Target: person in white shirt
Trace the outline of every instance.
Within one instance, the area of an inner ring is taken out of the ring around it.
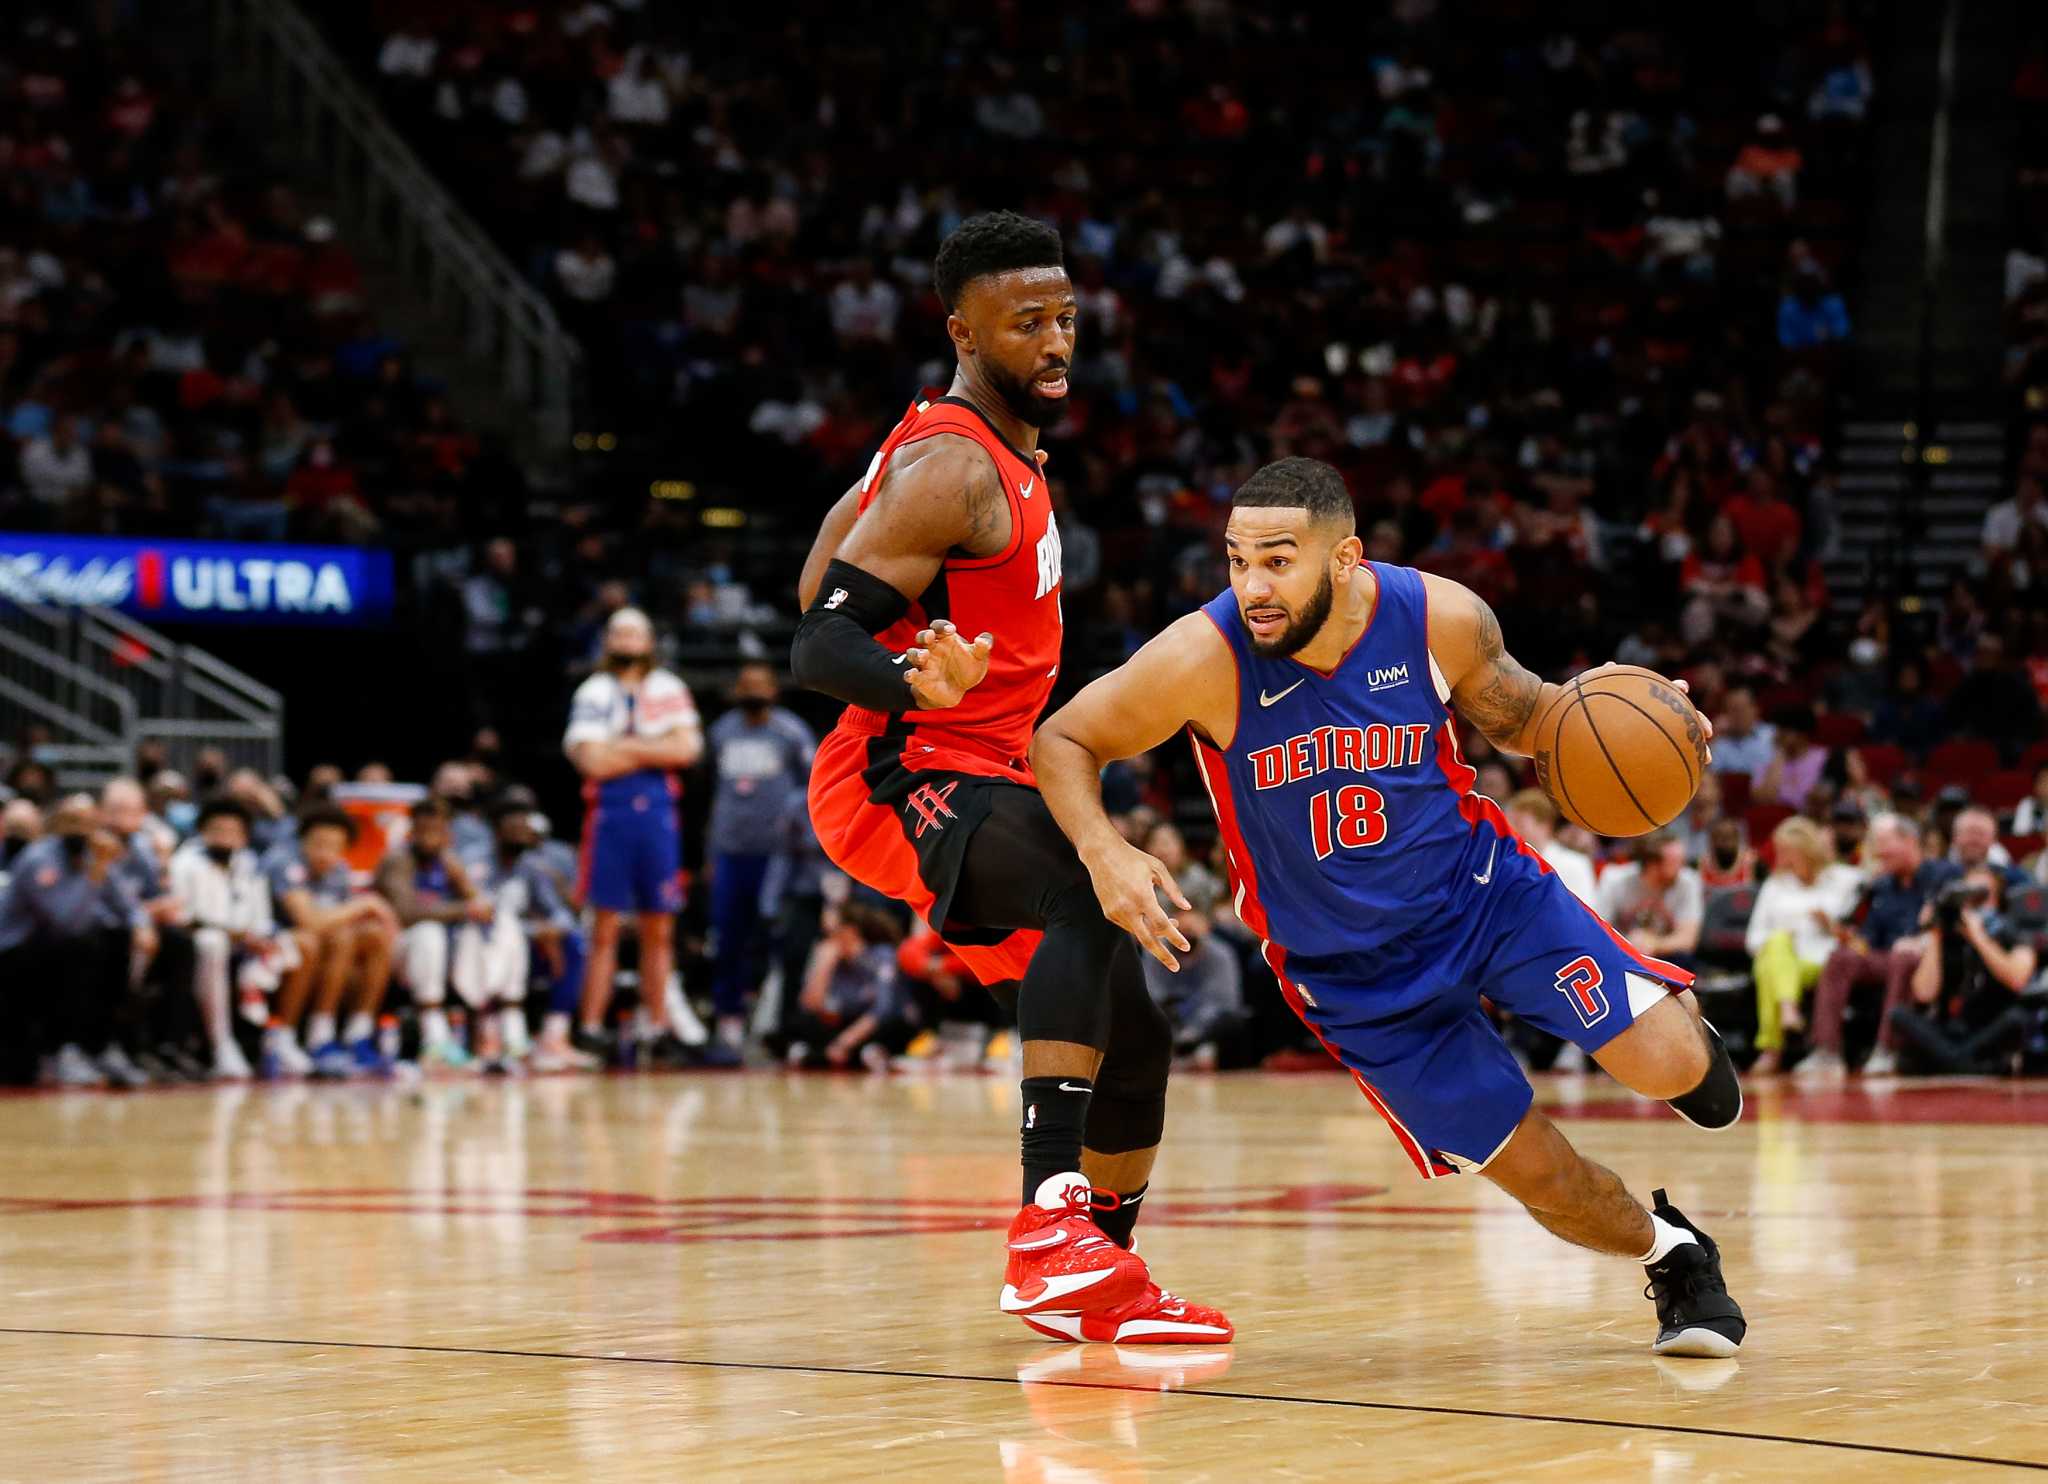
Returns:
[[[191,926],[195,957],[194,991],[204,1029],[211,1045],[215,1078],[246,1081],[253,1073],[232,1032],[230,1002],[231,973],[240,960],[239,981],[245,994],[256,997],[259,1021],[264,1018],[260,997],[275,989],[283,972],[299,963],[299,946],[292,935],[276,933],[269,883],[249,845],[249,816],[239,803],[223,798],[210,801],[200,809],[194,836],[173,854],[168,868],[169,888]]]
[[[669,1025],[665,992],[673,957],[673,918],[682,906],[678,771],[695,764],[703,749],[703,729],[693,700],[683,681],[655,664],[653,627],[643,612],[627,607],[613,614],[605,630],[603,667],[578,687],[564,741],[565,752],[585,780],[586,812],[580,890],[594,914],[578,1034],[583,1049],[601,1053],[609,1048],[604,1031],[624,914],[634,914],[639,935],[642,1000],[656,1060],[689,1060]]]
[[[2022,475],[2015,484],[2013,497],[1990,506],[1985,515],[1981,537],[1986,557],[1995,560],[2018,546],[2022,532],[2028,524],[2048,526],[2048,500],[2044,500],[2040,481],[2031,475]]]
[[[1634,841],[1634,861],[1610,866],[1597,882],[1595,910],[1639,951],[1689,967],[1690,956],[1695,952],[1704,915],[1704,885],[1698,872],[1685,863],[1683,838],[1668,827]]]
[[[64,414],[55,419],[48,433],[30,440],[20,454],[20,472],[22,480],[32,498],[45,505],[59,505],[92,483],[91,453],[78,438],[76,417]]]
[[[1567,888],[1583,902],[1592,905],[1596,895],[1596,872],[1589,856],[1562,843],[1555,836],[1557,810],[1551,800],[1539,789],[1522,789],[1507,801],[1506,810],[1509,821],[1516,832],[1552,869]]]
[[[1785,1033],[1804,1028],[1802,999],[1818,982],[1824,963],[1836,945],[1833,928],[1853,911],[1863,878],[1853,867],[1835,862],[1831,838],[1819,825],[1799,815],[1782,821],[1772,835],[1776,866],[1760,890],[1745,933],[1745,947],[1752,959],[1758,1009],[1758,1030],[1754,1043],[1760,1053],[1750,1072],[1767,1075],[1779,1070]]]

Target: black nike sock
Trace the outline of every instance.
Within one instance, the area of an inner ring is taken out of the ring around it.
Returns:
[[[1086,1078],[1072,1077],[1026,1077],[1020,1084],[1024,1116],[1020,1134],[1023,1175],[1023,1204],[1031,1204],[1044,1179],[1080,1169],[1084,1127],[1094,1084]]]
[[[1128,1249],[1132,1246],[1134,1226],[1141,1212],[1141,1203],[1149,1187],[1148,1183],[1129,1193],[1119,1193],[1119,1205],[1111,1211],[1094,1211],[1094,1221],[1098,1228],[1120,1246]]]

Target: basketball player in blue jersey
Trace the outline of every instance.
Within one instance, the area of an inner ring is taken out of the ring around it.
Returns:
[[[1620,1082],[1706,1128],[1732,1125],[1742,1109],[1739,1085],[1721,1040],[1698,1015],[1685,970],[1639,953],[1568,890],[1474,785],[1455,738],[1452,709],[1504,751],[1529,755],[1535,721],[1561,688],[1538,680],[1507,654],[1492,610],[1459,583],[1364,559],[1349,493],[1334,468],[1293,457],[1258,470],[1237,493],[1225,536],[1233,586],[1081,692],[1038,731],[1031,757],[1045,800],[1086,864],[1105,914],[1171,969],[1188,945],[1159,903],[1160,890],[1186,908],[1164,865],[1122,840],[1102,807],[1099,771],[1187,729],[1226,844],[1233,898],[1293,1009],[1351,1074],[1426,1180],[1462,1171],[1484,1173],[1562,1239],[1646,1264],[1659,1319],[1656,1354],[1726,1358],[1742,1343],[1746,1321],[1724,1287],[1717,1245],[1656,1193],[1647,1210],[1612,1172],[1582,1157],[1533,1103],[1532,1087],[1480,1006],[1480,995],[1582,1048]]]

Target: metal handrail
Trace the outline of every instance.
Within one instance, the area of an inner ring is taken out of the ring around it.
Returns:
[[[84,614],[89,638],[101,639],[91,628],[95,625],[120,638],[134,642],[146,652],[142,666],[162,680],[174,678],[176,665],[169,657],[175,655],[186,667],[188,685],[192,673],[197,671],[217,683],[221,690],[206,692],[226,709],[249,712],[248,720],[262,719],[255,713],[274,714],[284,706],[282,694],[208,652],[183,645],[152,628],[111,609],[95,609]]]
[[[242,72],[242,90],[272,111],[275,135],[295,146],[307,164],[327,167],[344,216],[356,235],[372,237],[397,259],[408,280],[424,277],[427,299],[438,309],[448,287],[458,290],[472,355],[495,358],[503,391],[525,408],[550,449],[566,448],[571,427],[573,386],[582,355],[546,299],[535,290],[426,169],[300,10],[289,0],[213,0],[217,53]]]

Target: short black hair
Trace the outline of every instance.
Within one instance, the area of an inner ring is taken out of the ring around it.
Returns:
[[[219,817],[232,817],[240,821],[246,830],[251,822],[249,811],[236,799],[223,795],[210,797],[200,805],[195,822],[195,830],[203,829],[212,819]]]
[[[962,222],[943,242],[934,261],[934,282],[940,298],[950,312],[972,282],[981,277],[1027,268],[1064,266],[1063,245],[1055,228],[1013,211],[1001,210],[978,214]]]
[[[449,820],[452,816],[452,812],[448,805],[439,797],[429,795],[413,803],[409,810],[409,817],[415,822],[427,819]]]
[[[313,829],[321,827],[331,827],[341,829],[352,844],[358,837],[358,827],[354,818],[338,807],[330,805],[317,805],[306,810],[298,818],[298,832],[302,837]]]
[[[1349,527],[1355,524],[1355,510],[1351,495],[1340,473],[1332,465],[1315,459],[1297,456],[1281,459],[1257,470],[1234,492],[1233,508],[1306,508],[1312,523],[1340,522]]]

